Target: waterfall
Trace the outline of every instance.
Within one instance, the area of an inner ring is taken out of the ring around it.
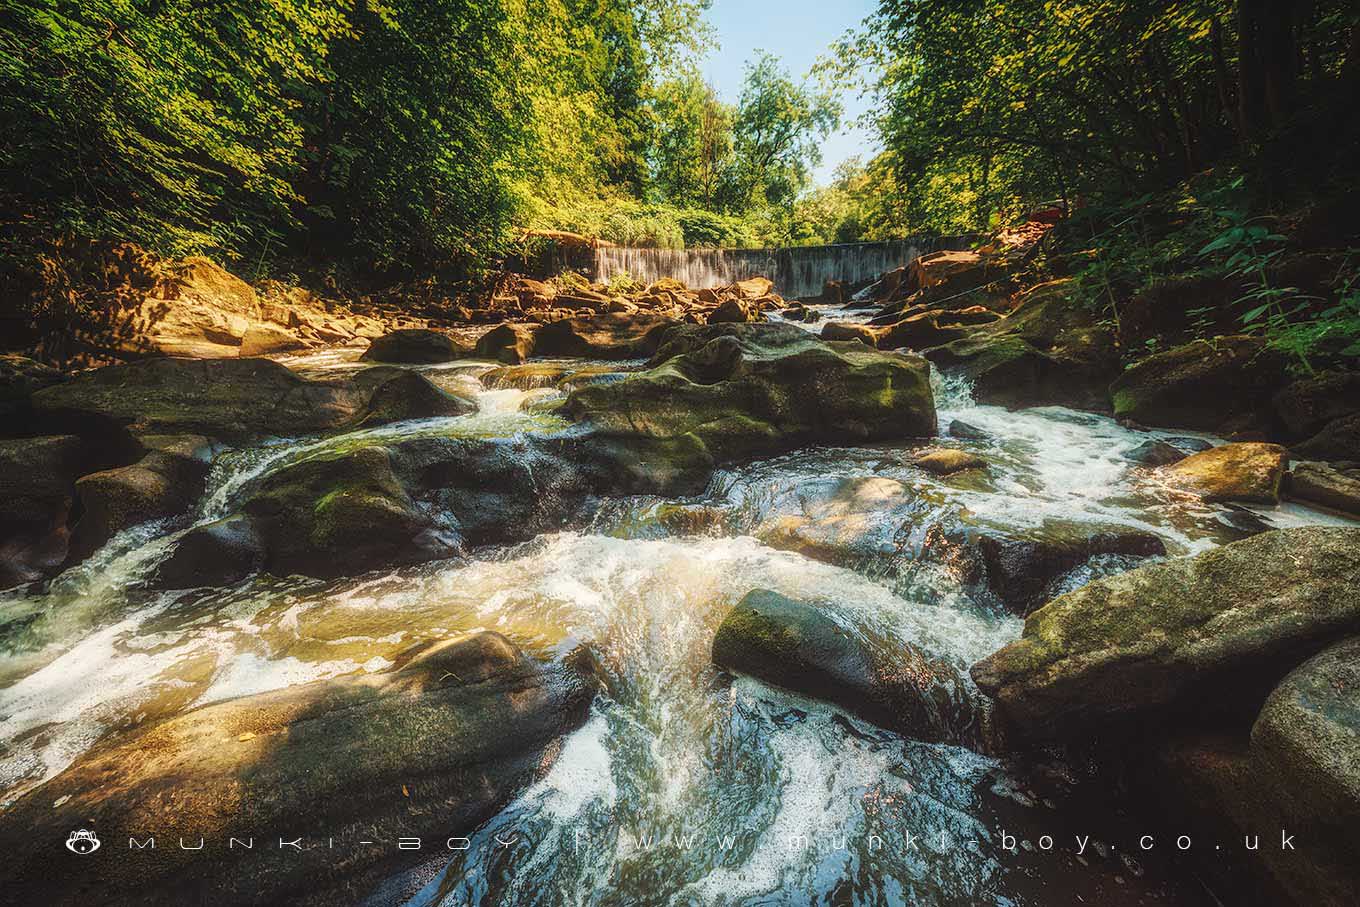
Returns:
[[[607,282],[620,272],[647,284],[662,277],[672,277],[695,289],[719,286],[755,276],[765,276],[774,281],[776,291],[788,299],[818,296],[829,279],[851,284],[873,279],[935,250],[967,248],[977,239],[969,236],[920,236],[900,240],[815,246],[754,249],[711,248],[679,250],[601,245],[595,252],[595,280]]]

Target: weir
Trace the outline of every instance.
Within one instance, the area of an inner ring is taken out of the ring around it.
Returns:
[[[970,248],[980,237],[969,234],[949,236],[923,235],[888,241],[768,248],[699,248],[682,250],[602,245],[594,248],[559,246],[552,242],[535,260],[512,263],[511,268],[544,279],[568,269],[579,270],[592,280],[606,282],[621,273],[646,284],[664,277],[677,278],[693,290],[721,286],[754,276],[766,276],[774,282],[775,291],[786,298],[806,298],[820,295],[827,281],[836,280],[849,285],[872,280],[933,251]]]

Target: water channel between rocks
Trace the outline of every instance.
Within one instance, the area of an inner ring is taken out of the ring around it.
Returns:
[[[0,802],[12,802],[113,732],[215,701],[346,674],[384,671],[412,644],[481,628],[496,630],[546,659],[585,643],[595,647],[609,680],[586,725],[570,736],[550,773],[479,830],[451,828],[469,847],[425,866],[415,904],[1040,904],[1049,889],[1071,903],[1203,903],[1193,884],[1123,848],[1131,825],[1059,763],[1021,768],[959,747],[910,741],[748,679],[726,678],[709,663],[714,630],[730,607],[753,587],[820,602],[849,630],[889,649],[907,642],[965,668],[1018,636],[1023,624],[962,582],[943,528],[957,523],[1015,528],[1060,521],[1136,528],[1159,535],[1172,556],[1201,550],[1236,537],[1223,512],[1167,489],[1122,456],[1147,438],[1104,417],[1054,407],[1014,412],[973,404],[964,385],[936,378],[941,427],[958,418],[985,432],[987,441],[942,441],[978,451],[991,463],[989,471],[936,479],[909,465],[910,444],[810,449],[721,471],[698,500],[631,498],[608,501],[591,525],[459,559],[335,581],[259,577],[233,588],[159,593],[142,583],[180,530],[152,523],[124,533],[38,594],[0,595]],[[221,517],[252,481],[286,463],[334,449],[420,434],[495,436],[566,431],[564,422],[520,408],[556,390],[484,384],[490,365],[463,362],[424,370],[437,383],[476,393],[482,411],[471,416],[406,422],[329,438],[285,440],[219,454],[197,520]],[[811,516],[849,494],[855,505],[833,527],[856,537],[855,558],[836,567],[776,543],[764,529],[782,517]],[[1255,511],[1273,527],[1339,521],[1324,514],[1287,505]],[[288,363],[311,375],[358,368],[349,354],[328,353]],[[1096,561],[1068,578],[1074,584],[1122,565]],[[1014,854],[999,847],[1003,830],[1021,842]],[[1075,835],[1090,835],[1089,849],[1077,856]],[[1057,839],[1052,853],[1039,849],[1043,834]]]

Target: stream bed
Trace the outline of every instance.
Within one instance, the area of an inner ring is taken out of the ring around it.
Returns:
[[[342,675],[383,672],[414,644],[479,629],[496,630],[541,658],[560,657],[583,642],[593,647],[608,681],[586,724],[571,735],[549,773],[480,829],[449,829],[466,847],[435,851],[426,866],[395,884],[413,905],[639,904],[643,905],[1213,903],[1194,880],[1133,845],[1145,829],[1079,767],[1052,760],[1019,765],[956,746],[912,741],[754,680],[726,676],[709,661],[713,634],[726,612],[754,587],[822,603],[848,628],[888,647],[909,643],[964,669],[1019,636],[1023,623],[961,578],[950,526],[1038,527],[1052,521],[1125,527],[1157,534],[1172,557],[1238,539],[1253,520],[1276,527],[1343,521],[1294,505],[1228,512],[1168,488],[1123,456],[1148,438],[1105,417],[1054,407],[1013,412],[974,404],[965,385],[936,378],[941,428],[958,419],[978,430],[979,440],[940,440],[984,455],[989,470],[937,478],[910,465],[911,445],[815,448],[719,471],[704,494],[691,499],[621,498],[606,502],[590,524],[458,558],[341,580],[257,577],[230,589],[151,590],[144,581],[186,525],[148,524],[120,534],[89,560],[54,579],[43,591],[0,593],[0,804],[12,803],[111,734],[212,702]],[[288,439],[218,454],[195,522],[227,514],[248,484],[282,465],[336,448],[422,434],[488,437],[563,431],[564,422],[520,407],[558,391],[483,381],[493,365],[461,363],[423,369],[437,383],[476,395],[482,410],[475,415],[408,422],[322,439]],[[299,358],[289,365],[313,376],[358,368],[349,351]],[[1129,564],[1095,559],[1064,580],[1073,585]],[[791,543],[771,526],[802,526]]]

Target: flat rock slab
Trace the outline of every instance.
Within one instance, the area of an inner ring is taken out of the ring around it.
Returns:
[[[1207,502],[1278,503],[1283,476],[1288,463],[1288,453],[1281,445],[1249,442],[1224,444],[1186,457],[1163,468],[1162,473],[1172,484],[1196,492]]]

